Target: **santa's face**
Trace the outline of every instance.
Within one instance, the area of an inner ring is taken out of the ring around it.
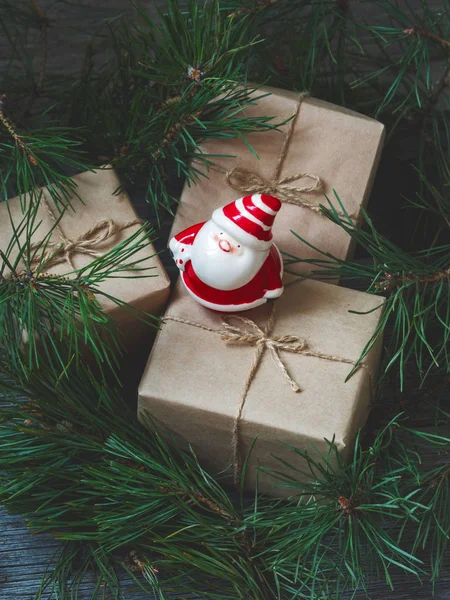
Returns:
[[[200,230],[195,238],[192,248],[191,255],[192,266],[197,276],[206,284],[219,290],[231,290],[239,288],[251,281],[261,268],[269,254],[269,250],[256,250],[242,244],[217,226],[211,219]]]

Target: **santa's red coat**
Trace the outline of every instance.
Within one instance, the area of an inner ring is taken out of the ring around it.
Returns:
[[[280,290],[284,287],[281,279],[283,271],[279,250],[272,244],[268,257],[259,271],[254,278],[242,287],[231,290],[219,290],[208,285],[199,279],[194,270],[190,259],[186,262],[184,270],[180,273],[184,283],[190,292],[199,299],[216,306],[220,311],[220,307],[226,307],[253,304],[265,296],[266,292]],[[188,228],[174,237],[181,244],[192,245],[199,231],[206,222],[202,222]]]

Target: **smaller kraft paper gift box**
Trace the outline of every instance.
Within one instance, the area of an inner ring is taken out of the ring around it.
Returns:
[[[125,191],[115,194],[120,185],[117,175],[110,167],[78,174],[72,178],[77,187],[69,201],[74,209],[66,208],[62,218],[46,187],[42,189],[35,227],[31,239],[32,244],[38,247],[51,230],[50,242],[43,250],[52,256],[44,272],[75,278],[79,269],[88,265],[97,257],[104,254],[138,231],[142,225]],[[148,335],[148,328],[143,326],[136,313],[114,303],[107,295],[114,297],[138,310],[154,315],[159,315],[163,309],[170,291],[170,281],[150,241],[133,255],[133,260],[150,276],[132,280],[133,271],[123,271],[120,276],[110,277],[99,283],[99,288],[105,293],[97,296],[103,310],[116,321],[120,330],[124,332],[124,343],[134,342],[144,335]],[[23,203],[19,197],[0,203],[0,248],[5,250],[13,236],[12,222],[16,228],[23,218]],[[18,239],[25,239],[25,231],[21,231]]]
[[[289,444],[305,450],[313,447],[326,454],[329,448],[325,440],[333,440],[340,452],[348,453],[359,428],[365,424],[372,395],[373,378],[379,361],[381,339],[374,345],[360,366],[346,382],[347,377],[377,327],[381,313],[379,297],[312,280],[304,280],[287,287],[279,300],[237,315],[214,312],[193,301],[179,279],[147,364],[139,389],[138,412],[143,421],[147,415],[173,433],[176,440],[191,444],[202,464],[215,473],[225,470],[238,479],[243,462],[256,438],[246,469],[246,486],[252,488],[256,485],[257,464],[276,471],[285,470],[278,458],[303,469],[302,460],[283,444]],[[276,485],[276,479],[265,471],[258,474],[258,490],[274,495],[286,495],[290,491]],[[174,373],[172,377],[160,377],[169,364]],[[372,311],[362,316],[348,311]]]
[[[338,226],[326,218],[320,211],[320,205],[328,205],[325,195],[341,210],[334,195],[335,190],[349,215],[357,224],[360,219],[360,206],[366,206],[382,150],[384,127],[380,122],[356,112],[298,93],[274,88],[264,87],[254,92],[256,103],[243,109],[248,116],[273,116],[273,124],[281,124],[277,129],[247,135],[246,139],[256,153],[256,157],[241,138],[228,138],[206,141],[201,148],[202,153],[211,155],[215,165],[208,169],[199,160],[194,161],[196,168],[208,177],[200,177],[198,182],[184,187],[170,237],[196,223],[207,220],[216,208],[249,194],[264,193],[278,197],[284,203],[273,229],[274,241],[281,251],[298,258],[307,259],[322,256],[292,235],[291,230],[313,245],[341,259],[349,259],[353,251],[351,238]],[[295,272],[306,274],[311,270],[310,264],[295,264]]]

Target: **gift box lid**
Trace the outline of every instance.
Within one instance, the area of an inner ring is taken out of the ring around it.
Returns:
[[[338,195],[344,206],[355,222],[359,222],[361,206],[366,205],[381,153],[384,136],[384,125],[369,117],[312,97],[304,97],[299,105],[299,93],[265,87],[254,92],[256,102],[243,108],[248,116],[273,116],[276,124],[285,122],[279,128],[247,135],[246,139],[256,153],[256,157],[241,138],[210,139],[200,147],[203,153],[212,155],[215,165],[208,170],[198,160],[197,168],[206,175],[195,184],[186,183],[172,229],[171,236],[196,223],[210,219],[213,210],[249,193],[248,172],[263,182],[281,181],[282,190],[297,188],[312,188],[308,191],[295,193],[295,199],[280,197],[284,203],[273,227],[274,241],[281,251],[298,258],[316,258],[320,255],[292,235],[292,230],[313,245],[342,259],[349,258],[354,250],[352,240],[341,228],[320,213],[319,206],[327,203],[327,197],[339,208],[334,192]],[[281,157],[284,143],[291,127],[292,134],[278,173],[276,167]],[[303,274],[312,270],[308,264],[297,264],[296,271]],[[302,174],[306,176],[283,183],[283,179]],[[280,195],[280,185],[276,185],[272,195]],[[235,171],[237,167],[241,171],[238,177]],[[315,184],[320,180],[322,189]],[[298,111],[296,119],[290,119]]]
[[[116,193],[120,186],[120,182],[114,170],[108,167],[78,174],[72,178],[76,185],[76,192],[69,198],[74,210],[68,208],[58,224],[67,240],[76,240],[96,224],[108,220],[121,226],[138,219],[136,213],[125,190]],[[168,296],[170,281],[149,239],[148,245],[132,256],[134,261],[144,260],[139,266],[148,267],[148,277],[133,281],[130,277],[108,278],[99,284],[102,291],[143,310],[149,308],[148,297],[156,295],[161,296],[161,302]],[[19,197],[0,204],[0,247],[6,248],[12,237],[12,228],[8,210],[17,227],[23,216]],[[41,201],[37,221],[39,225],[31,238],[32,242],[40,242],[54,225],[54,217],[58,218],[59,214],[48,192],[43,188],[44,201]],[[95,250],[101,253],[105,253],[137,231],[140,226],[138,223],[118,231],[95,246]],[[78,252],[73,252],[70,259],[77,270],[90,263],[95,257]],[[68,263],[62,262],[51,267],[50,271],[55,274],[64,275],[72,270]],[[100,301],[105,310],[117,313],[122,310],[103,294]],[[63,241],[57,228],[52,232],[52,241]],[[19,237],[25,239],[25,231]],[[132,276],[131,271],[123,275]],[[69,277],[75,277],[77,273],[72,273]]]
[[[305,352],[296,353],[280,349],[278,354],[290,377],[298,384],[300,392],[294,392],[270,348],[266,347],[255,375],[251,380],[240,420],[241,437],[249,444],[258,435],[260,445],[275,439],[293,441],[335,439],[337,446],[343,448],[353,440],[357,428],[365,422],[370,400],[370,378],[374,376],[379,358],[380,344],[374,347],[364,361],[364,365],[346,382],[346,378],[377,326],[382,310],[373,310],[383,302],[379,297],[311,280],[304,280],[288,287],[276,303],[273,332],[267,337],[295,336],[306,341]],[[224,469],[229,462],[231,451],[231,433],[242,398],[243,391],[257,353],[257,345],[227,343],[218,332],[224,329],[221,315],[202,307],[192,300],[179,281],[152,351],[139,387],[140,411],[147,411],[198,449],[200,456],[213,452],[222,457],[216,466]],[[270,303],[239,315],[258,324],[263,329],[272,308]],[[253,326],[229,315],[226,321],[241,328],[243,334],[255,332]],[[173,377],[160,377],[169,364],[174,373]],[[368,312],[364,315],[353,314],[348,310]]]

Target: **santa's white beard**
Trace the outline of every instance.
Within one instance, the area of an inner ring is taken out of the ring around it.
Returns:
[[[230,290],[237,289],[250,282],[260,270],[269,254],[269,250],[260,251],[241,245],[237,252],[225,252],[220,248],[216,238],[221,231],[212,221],[208,221],[201,229],[197,235],[192,246],[191,255],[192,266],[197,276],[206,284],[216,289],[223,290]],[[239,243],[224,232],[223,236],[235,246]]]

